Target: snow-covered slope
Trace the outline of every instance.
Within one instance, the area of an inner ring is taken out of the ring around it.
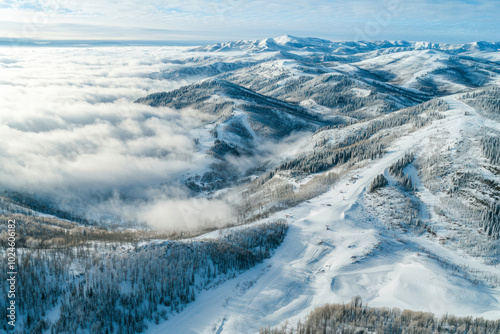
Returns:
[[[366,210],[366,189],[376,175],[386,173],[388,168],[411,150],[418,155],[429,149],[427,139],[437,136],[448,142],[455,142],[484,127],[498,128],[498,123],[487,122],[472,109],[451,96],[445,99],[452,109],[445,113],[445,118],[396,140],[384,157],[362,168],[354,170],[328,192],[296,207],[279,213],[272,217],[286,219],[290,224],[287,238],[272,258],[242,275],[214,289],[204,292],[182,312],[163,323],[151,326],[148,333],[255,333],[263,326],[275,326],[287,320],[303,319],[315,307],[327,303],[347,302],[355,295],[360,295],[370,306],[387,306],[434,312],[438,314],[475,315],[493,319],[500,318],[500,287],[489,287],[485,281],[470,273],[478,273],[500,277],[500,268],[486,264],[460,250],[453,249],[440,242],[441,235],[411,233],[382,224]],[[416,194],[427,208],[432,209],[434,199],[419,182]]]

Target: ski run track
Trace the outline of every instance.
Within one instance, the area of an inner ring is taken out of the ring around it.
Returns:
[[[500,268],[486,265],[461,251],[448,249],[428,234],[403,233],[366,219],[360,207],[360,200],[375,176],[383,173],[407,152],[425,143],[428,138],[445,135],[448,142],[453,143],[471,131],[479,131],[486,126],[500,131],[500,124],[484,118],[473,109],[451,96],[443,98],[451,107],[445,113],[446,117],[397,140],[382,158],[350,174],[324,194],[293,208],[280,212],[265,220],[286,219],[290,225],[285,241],[268,260],[215,288],[200,293],[195,301],[187,305],[182,312],[157,325],[151,323],[147,333],[178,333],[182,334],[201,333],[256,333],[264,326],[277,326],[288,320],[293,323],[303,319],[316,307],[328,303],[349,302],[354,295],[360,295],[366,304],[375,307],[383,306],[432,312],[439,316],[447,313],[459,316],[480,316],[492,319],[500,318],[500,288],[493,288],[481,283],[476,285],[462,276],[444,267],[426,254],[434,254],[458,266],[462,265],[495,275],[500,275]],[[416,180],[420,198],[428,208],[432,206],[433,195]],[[215,237],[217,232],[201,236],[207,238]]]

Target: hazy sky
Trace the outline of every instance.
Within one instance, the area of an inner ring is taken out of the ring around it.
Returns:
[[[498,41],[500,28],[500,1],[496,0],[311,0],[168,0],[40,0],[36,1],[16,0],[0,0],[0,38],[54,39],[74,39],[183,40],[209,41],[271,37],[287,34],[305,37],[310,36],[339,40],[368,39],[372,40],[391,39],[422,40],[436,42],[467,42],[481,40]]]

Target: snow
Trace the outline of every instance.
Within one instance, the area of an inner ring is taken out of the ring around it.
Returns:
[[[352,91],[358,96],[362,97],[366,97],[370,95],[371,91],[367,89],[355,88],[353,88]]]
[[[460,266],[466,265],[499,276],[500,268],[486,265],[462,252],[453,251],[440,244],[437,239],[424,234],[418,235],[387,228],[369,219],[362,209],[362,200],[365,190],[375,176],[381,174],[407,152],[426,143],[426,139],[445,133],[451,143],[464,136],[464,132],[483,126],[497,128],[500,124],[485,120],[469,107],[457,100],[454,95],[445,98],[451,109],[445,113],[445,118],[397,140],[384,157],[354,172],[358,180],[350,179],[351,174],[325,194],[275,215],[268,219],[285,218],[290,224],[289,232],[284,242],[270,259],[237,277],[214,289],[201,293],[195,302],[188,304],[184,311],[165,322],[150,327],[147,333],[257,333],[261,327],[278,325],[286,320],[303,320],[310,311],[323,304],[348,302],[354,295],[359,295],[371,306],[387,306],[434,312],[438,315],[448,314],[480,316],[492,319],[500,318],[500,289],[489,287],[482,283],[476,285],[458,272],[445,268],[441,262],[436,260],[436,254],[450,262]],[[432,194],[421,185],[415,172],[409,169],[412,179],[416,180],[420,199],[429,208],[435,200]]]
[[[244,145],[248,143],[243,142],[239,136],[233,133],[224,130],[226,126],[233,122],[240,122],[253,139],[255,139],[256,143],[260,142],[258,135],[254,131],[250,125],[248,121],[248,115],[239,109],[235,109],[233,112],[233,117],[226,121],[222,123],[217,125],[216,129],[217,133],[217,138],[221,140],[226,142],[235,143],[239,145]]]
[[[53,323],[56,323],[60,317],[61,313],[61,304],[58,302],[55,307],[54,307],[46,312],[46,315],[45,319]],[[49,334],[51,330],[47,330],[43,333]]]

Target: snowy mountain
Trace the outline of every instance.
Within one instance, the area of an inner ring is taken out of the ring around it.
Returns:
[[[417,50],[441,50],[456,54],[462,53],[479,51],[486,52],[497,52],[500,48],[500,42],[485,42],[485,41],[462,44],[451,44],[420,42],[396,41],[377,41],[373,42],[367,41],[354,42],[346,41],[333,41],[309,37],[304,38],[286,35],[275,38],[267,38],[259,40],[243,40],[221,43],[195,48],[191,51],[213,52],[234,51],[256,52],[277,51],[311,52],[328,53],[342,55],[349,55],[374,51],[393,52],[397,52]]]
[[[96,135],[117,124],[107,135],[112,145],[103,147],[80,140],[92,152],[107,151],[120,169],[136,171],[131,178],[144,179],[144,186],[98,188],[79,201],[78,211],[40,195],[9,188],[0,197],[1,221],[16,219],[19,223],[23,282],[38,281],[37,285],[22,284],[27,293],[21,295],[20,320],[24,332],[37,331],[115,333],[291,333],[291,327],[319,328],[328,322],[337,328],[370,332],[389,327],[402,331],[418,323],[424,333],[462,333],[482,327],[488,333],[498,333],[499,322],[471,318],[500,319],[500,43],[481,42],[458,45],[400,41],[342,42],[287,36],[253,41],[237,41],[172,51],[147,73],[141,68],[135,80],[152,88],[120,101],[119,114],[97,122]],[[148,149],[137,163],[120,165],[119,139],[125,141],[127,158],[144,142]],[[161,177],[146,177],[156,166],[173,158],[183,172],[163,170]],[[100,210],[109,210],[109,215],[101,216],[83,204],[98,201]],[[0,316],[6,316],[6,303],[0,298]],[[179,142],[184,151],[175,151],[170,141]],[[158,132],[170,132],[167,137],[157,137]],[[3,223],[0,235],[8,233]],[[165,119],[176,126],[165,127]]]
[[[286,35],[278,38],[269,38],[264,40],[231,42],[196,48],[194,52],[209,52],[213,54],[215,62],[205,59],[189,71],[204,73],[209,76],[225,73],[225,78],[231,78],[239,85],[253,76],[259,86],[245,86],[257,91],[262,90],[266,81],[274,85],[273,80],[284,82],[282,76],[310,76],[315,74],[336,73],[349,76],[366,84],[392,90],[390,95],[394,95],[395,91],[407,88],[406,94],[423,94],[428,96],[443,95],[466,91],[472,88],[476,88],[493,82],[498,73],[496,55],[500,47],[499,43],[480,42],[457,45],[399,41],[363,42],[334,42],[312,38],[299,38]],[[162,72],[163,77],[171,79],[180,75],[177,70],[170,72]],[[244,53],[238,56],[239,61],[235,61],[235,50]],[[258,75],[264,71],[269,75]],[[183,77],[187,74],[185,69]]]
[[[299,105],[289,103],[256,93],[244,87],[220,79],[210,79],[202,82],[186,86],[174,91],[163,93],[157,93],[138,99],[136,103],[143,103],[155,107],[171,107],[176,109],[193,108],[214,116],[225,122],[225,129],[243,140],[258,137],[280,139],[294,131],[302,131],[314,129],[320,126],[329,124],[318,115],[310,112],[305,108]]]

